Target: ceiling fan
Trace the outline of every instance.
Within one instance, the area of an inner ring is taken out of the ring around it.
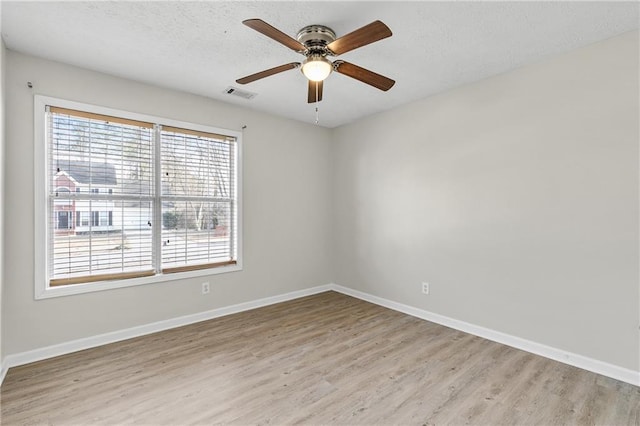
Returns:
[[[336,56],[391,36],[392,32],[385,24],[377,20],[337,39],[333,30],[323,25],[310,25],[303,28],[298,32],[296,40],[260,19],[247,19],[243,24],[267,36],[289,48],[305,56],[305,60],[301,62],[293,62],[256,73],[236,80],[240,84],[245,84],[279,73],[293,69],[300,68],[309,81],[308,88],[308,103],[318,102],[322,100],[323,82],[329,75],[333,71],[355,79],[384,91],[388,90],[395,84],[394,80],[348,62],[341,60],[329,61],[326,56]]]

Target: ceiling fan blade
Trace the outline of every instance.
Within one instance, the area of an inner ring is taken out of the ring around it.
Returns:
[[[370,85],[384,91],[389,90],[395,83],[395,81],[384,76],[347,62],[343,61],[334,61],[334,68],[336,72],[346,75],[362,82]]]
[[[309,80],[308,89],[308,103],[313,103],[322,101],[323,89],[323,81],[316,82]]]
[[[293,38],[260,19],[249,19],[243,21],[243,24],[267,36],[293,50],[297,52],[304,52],[306,49],[304,45]]]
[[[246,84],[266,77],[292,69],[298,68],[301,64],[297,62],[287,64],[283,65],[262,71],[236,80],[237,84]]]
[[[340,55],[347,52],[380,40],[391,36],[392,34],[391,30],[383,23],[378,20],[341,37],[328,44],[327,48],[336,55]]]

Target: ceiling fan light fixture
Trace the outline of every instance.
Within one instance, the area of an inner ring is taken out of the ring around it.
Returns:
[[[317,82],[325,80],[330,74],[333,69],[333,64],[328,60],[324,57],[320,55],[314,55],[308,57],[303,63],[301,70],[305,77],[311,81]]]
[[[270,76],[293,69],[300,68],[303,74],[308,80],[308,91],[307,102],[311,104],[322,101],[323,82],[333,71],[374,87],[383,91],[387,91],[395,84],[394,80],[366,69],[342,60],[330,61],[325,56],[337,56],[391,36],[392,32],[384,23],[378,20],[338,38],[333,30],[323,25],[310,25],[301,29],[295,39],[259,18],[243,20],[243,24],[305,57],[302,62],[293,62],[252,74],[236,80],[237,84],[246,84]]]

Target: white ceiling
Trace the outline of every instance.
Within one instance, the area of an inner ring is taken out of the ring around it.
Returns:
[[[240,23],[245,19],[260,18],[295,38],[299,29],[312,23],[330,26],[340,36],[378,19],[386,23],[394,33],[392,37],[344,54],[340,58],[394,79],[397,83],[389,92],[383,92],[335,72],[325,81],[323,101],[319,105],[320,126],[333,127],[468,83],[510,70],[552,55],[605,39],[638,28],[639,4],[635,2],[316,2],[211,1],[191,2],[22,2],[2,1],[2,36],[9,49],[122,77],[189,92],[310,123],[315,122],[315,106],[306,103],[307,82],[299,70],[292,70],[242,86],[236,84],[235,79],[275,66],[301,60],[302,56]],[[222,93],[230,85],[259,94],[252,101]]]

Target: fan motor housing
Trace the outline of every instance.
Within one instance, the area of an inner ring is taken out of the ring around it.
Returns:
[[[297,40],[308,48],[311,49],[321,47],[321,48],[332,42],[336,39],[336,34],[331,28],[321,25],[309,25],[300,30],[297,35]]]

